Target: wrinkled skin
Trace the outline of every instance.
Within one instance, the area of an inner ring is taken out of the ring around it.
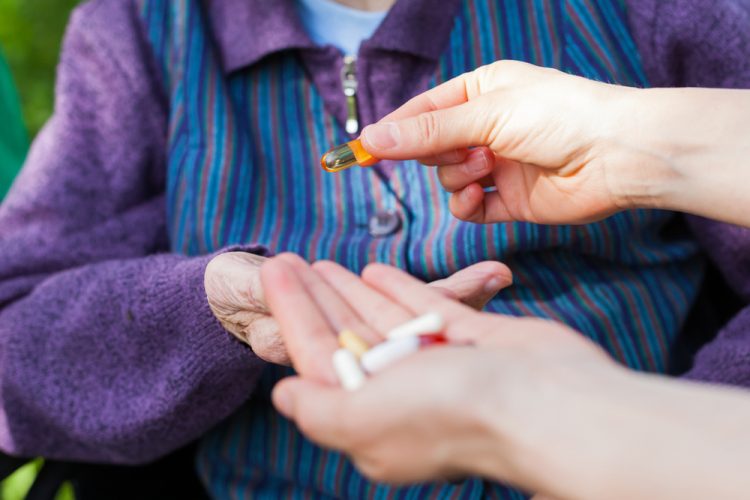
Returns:
[[[244,252],[227,252],[214,257],[206,267],[204,284],[209,305],[222,326],[240,340],[250,346],[256,355],[265,360],[277,364],[290,365],[291,361],[279,331],[278,323],[272,316],[267,306],[260,278],[260,268],[267,258]],[[507,267],[497,262],[482,262],[457,272],[448,278],[436,281],[430,284],[444,296],[458,300],[476,309],[481,309],[501,289],[511,283],[511,274]],[[292,260],[296,257],[286,256]]]

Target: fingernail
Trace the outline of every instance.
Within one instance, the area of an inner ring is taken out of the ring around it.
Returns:
[[[362,133],[367,143],[377,149],[384,150],[390,149],[398,145],[399,135],[399,131],[398,126],[394,123],[380,123],[367,126]]]
[[[502,280],[496,277],[492,277],[485,285],[484,290],[487,293],[495,293],[499,291],[502,285]]]
[[[465,165],[465,171],[469,174],[476,174],[486,170],[487,166],[487,161],[486,157],[484,153],[480,151],[480,152],[472,154],[468,159]]]
[[[472,196],[469,189],[465,188],[459,192],[460,201],[463,203],[467,204],[471,202],[472,200]]]
[[[273,391],[273,401],[274,405],[279,412],[284,416],[288,418],[292,418],[293,407],[293,403],[289,391],[283,388],[280,388]]]

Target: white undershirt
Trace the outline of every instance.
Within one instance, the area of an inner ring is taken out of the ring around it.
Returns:
[[[389,11],[377,12],[365,11],[348,7],[331,0],[297,0],[296,5],[300,19],[310,38],[319,46],[332,45],[337,48],[345,55],[357,55],[361,43],[371,37],[386,16]]]

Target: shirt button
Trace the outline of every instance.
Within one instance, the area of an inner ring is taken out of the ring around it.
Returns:
[[[396,233],[401,227],[402,222],[401,217],[398,212],[391,210],[378,212],[369,219],[368,228],[369,234],[374,237],[385,237]]]

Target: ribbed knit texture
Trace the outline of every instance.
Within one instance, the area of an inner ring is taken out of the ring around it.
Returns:
[[[540,316],[564,321],[598,342],[625,364],[641,370],[665,371],[673,341],[693,300],[701,274],[701,265],[689,240],[661,236],[671,215],[664,212],[632,211],[586,226],[542,226],[522,223],[479,226],[458,221],[449,214],[446,194],[437,184],[434,171],[411,162],[389,163],[373,169],[353,169],[334,176],[320,170],[316,161],[329,146],[347,140],[339,107],[344,100],[340,85],[323,91],[315,85],[317,74],[339,75],[340,54],[308,44],[292,16],[283,21],[290,2],[223,2],[224,9],[235,6],[247,15],[244,26],[258,26],[258,33],[246,30],[229,45],[219,42],[224,58],[215,45],[213,9],[201,9],[198,1],[175,4],[144,0],[140,10],[170,98],[167,185],[168,215],[172,249],[191,254],[208,252],[231,243],[261,242],[274,250],[293,251],[308,259],[329,258],[357,271],[373,260],[389,262],[427,280],[437,279],[481,259],[501,259],[514,269],[515,285],[489,304],[487,309],[508,314]],[[499,58],[521,59],[602,80],[640,86],[648,85],[621,3],[613,2],[474,1],[442,2],[440,11],[432,1],[398,2],[376,34],[362,46],[358,62],[360,118],[365,124],[391,111],[413,94]],[[258,495],[272,498],[306,494],[327,496],[402,495],[477,498],[491,494],[514,497],[517,493],[474,479],[461,485],[423,485],[402,489],[370,485],[341,455],[312,446],[272,409],[262,393],[228,424],[216,430],[201,455],[202,471],[216,497]],[[404,220],[401,230],[386,238],[372,238],[367,229],[367,218],[384,208],[398,212]],[[431,29],[430,48],[420,47],[426,11],[440,24],[452,19],[452,30],[441,33]],[[275,19],[273,34],[261,27],[266,18]],[[240,50],[258,44],[269,46],[244,55]],[[407,72],[413,79],[403,76],[415,59],[423,63]],[[226,59],[234,61],[231,71],[221,64]],[[269,371],[268,388],[278,375]],[[317,63],[309,62],[308,53],[319,56]]]
[[[153,33],[143,26],[140,11],[132,0],[96,0],[79,8],[71,21],[60,64],[55,115],[35,142],[21,177],[0,209],[0,448],[16,454],[120,462],[144,462],[202,434],[238,408],[252,393],[263,364],[219,327],[207,307],[201,284],[207,256],[181,256],[170,248],[188,249],[192,254],[219,249],[226,242],[256,243],[241,228],[211,222],[178,246],[167,230],[176,228],[181,204],[168,200],[168,172],[176,151],[169,146],[182,131],[168,128],[175,120],[171,81],[162,78],[163,61],[154,50]],[[628,0],[631,27],[648,79],[656,85],[749,85],[750,35],[745,2],[694,0]],[[252,83],[243,66],[258,63],[258,75],[285,68],[284,76],[304,74],[286,57],[261,58],[274,44],[299,42],[299,60],[314,83],[319,120],[328,121],[307,157],[342,136],[335,123],[342,115],[338,76],[327,53],[312,50],[299,35],[278,30],[285,17],[275,10],[254,25],[243,25],[243,10],[257,4],[267,8],[280,2],[239,2],[237,10],[227,9],[228,1],[210,3],[212,39],[221,52],[215,56],[226,73],[238,73],[232,90],[240,97]],[[408,37],[416,25],[386,19],[381,41],[410,49],[395,57],[373,47],[371,57],[381,54],[378,66],[363,58],[361,70],[375,90],[363,90],[363,122],[370,122],[430,82],[436,71],[434,60],[446,49],[450,30],[442,24],[442,3],[422,17],[430,26],[418,25],[420,37]],[[699,355],[691,376],[704,380],[747,383],[750,319],[745,312]],[[739,290],[747,290],[747,231],[701,221],[693,223],[712,257]],[[446,275],[455,266],[481,258],[480,252],[465,261],[446,259],[435,251],[452,233],[438,232],[421,261],[416,247],[398,263],[425,277]],[[445,76],[487,59],[481,42],[465,52],[453,51],[440,63]],[[526,58],[546,57],[548,47],[520,44],[517,37],[538,26],[538,20],[521,29],[490,35],[514,51],[529,50]],[[508,225],[507,241],[534,241],[542,248],[554,248],[547,232],[534,227]],[[590,229],[577,229],[581,238],[577,251],[588,250],[604,263],[613,242],[585,238]],[[425,182],[424,174],[384,165],[380,173],[405,187]],[[552,272],[537,277],[529,271],[522,278],[555,286],[525,289],[555,297],[558,277]],[[343,241],[339,254],[356,268],[367,258],[358,245]],[[672,312],[670,339],[692,292],[689,286],[683,299],[657,309]],[[613,67],[635,83],[642,82],[629,51],[627,59],[619,58]],[[595,2],[611,8],[590,7],[594,2],[568,2],[603,16],[616,10],[617,3]],[[484,229],[473,250],[485,252],[494,236],[496,229]],[[469,17],[464,4],[462,29],[468,33],[488,9]],[[612,66],[592,56],[591,64],[602,78],[611,76]],[[617,325],[641,338],[637,344],[647,346],[655,333]],[[662,366],[663,360],[635,355],[645,368]],[[252,44],[240,43],[245,35],[275,34]],[[291,223],[289,205],[271,214]],[[191,204],[192,213],[210,212],[218,206]],[[398,2],[405,17],[420,2]],[[585,321],[586,316],[571,308],[568,322]],[[256,392],[256,411],[265,411],[263,391]],[[628,39],[605,29],[601,40]],[[566,68],[573,70],[578,54],[568,52]],[[284,95],[286,79],[279,79],[275,100]],[[625,305],[633,319],[641,320],[640,308]],[[549,262],[531,257],[541,270],[555,268]],[[274,146],[259,148],[261,160],[274,153]],[[307,463],[317,463],[321,451],[308,447],[312,456]],[[263,107],[275,101],[272,95],[257,97]],[[512,304],[515,290],[495,304]],[[497,2],[494,16],[510,16]],[[655,277],[647,287],[668,286]],[[610,310],[593,315],[603,322]],[[351,174],[326,181],[341,183]],[[237,201],[237,214],[248,207]],[[245,107],[246,117],[259,110]],[[291,189],[296,179],[284,176]],[[697,270],[685,272],[692,282]],[[391,196],[381,190],[379,201]],[[193,149],[206,144],[187,142]],[[179,7],[187,2],[163,2]]]
[[[190,258],[169,252],[165,227],[164,174],[164,103],[131,5],[119,1],[87,3],[72,18],[60,63],[55,114],[34,143],[28,161],[0,211],[0,448],[18,455],[141,464],[185,444],[231,413],[252,391],[262,363],[222,328],[209,310],[203,287],[203,273],[210,256]]]

